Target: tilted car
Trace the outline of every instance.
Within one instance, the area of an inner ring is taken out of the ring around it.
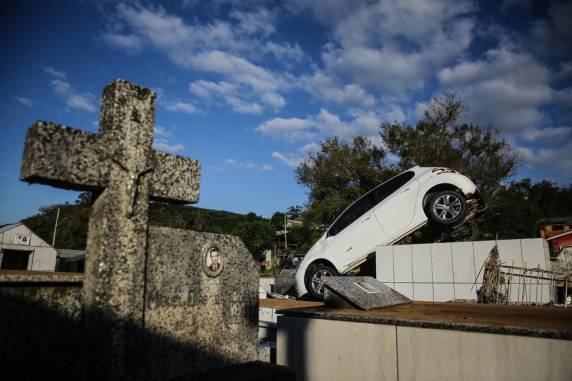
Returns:
[[[485,208],[476,185],[468,178],[452,169],[439,167],[414,167],[392,178],[373,189],[347,207],[308,252],[298,267],[295,278],[295,287],[298,297],[308,294],[314,299],[323,299],[323,277],[347,273],[361,265],[374,254],[376,245],[388,245],[396,243],[424,226],[429,222],[444,226],[455,226],[468,221]]]

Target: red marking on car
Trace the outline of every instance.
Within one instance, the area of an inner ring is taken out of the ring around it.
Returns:
[[[458,173],[454,170],[449,168],[441,167],[440,168],[436,168],[432,169],[433,174],[434,173],[437,172],[437,176],[438,175],[446,173]]]

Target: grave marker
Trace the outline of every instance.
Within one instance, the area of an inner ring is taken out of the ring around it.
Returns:
[[[378,309],[412,302],[411,300],[393,289],[378,281],[374,278],[369,276],[340,276],[336,277],[327,277],[324,282],[325,292],[325,304],[328,306],[342,308],[358,308],[364,310]]]
[[[200,166],[197,161],[152,150],[152,143],[156,95],[152,91],[122,80],[116,80],[104,89],[101,111],[99,135],[45,122],[38,122],[27,132],[21,175],[21,180],[70,189],[95,191],[98,195],[91,210],[87,242],[85,274],[82,292],[83,321],[87,343],[87,377],[91,379],[166,379],[192,372],[256,359],[257,301],[258,276],[254,260],[242,242],[235,237],[167,228],[148,227],[149,199],[178,203],[197,202],[199,195]]]

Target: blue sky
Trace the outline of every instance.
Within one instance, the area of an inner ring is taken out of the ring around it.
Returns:
[[[264,216],[306,201],[305,190],[295,182],[294,168],[309,153],[316,151],[321,140],[336,135],[345,138],[361,134],[378,141],[379,124],[384,121],[415,123],[432,96],[453,90],[466,99],[469,108],[464,117],[469,122],[497,127],[520,155],[522,162],[515,177],[545,178],[566,186],[572,182],[572,22],[572,3],[564,1],[540,2],[517,0],[471,2],[463,0],[352,1],[344,0],[220,1],[183,1],[163,2],[66,1],[2,2],[0,28],[3,38],[0,68],[0,223],[12,222],[35,213],[40,206],[75,200],[77,193],[41,185],[28,185],[18,180],[25,131],[36,120],[47,120],[96,132],[102,87],[119,77],[153,89],[158,93],[155,147],[202,161],[201,199],[197,206],[245,213],[251,211]]]

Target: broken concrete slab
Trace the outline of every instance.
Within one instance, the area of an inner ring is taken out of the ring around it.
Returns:
[[[345,276],[339,277],[327,277],[324,283],[325,289],[325,305],[329,307],[344,308],[357,308],[363,310],[379,309],[383,308],[412,302],[410,299],[384,284],[369,276],[355,276],[351,277]]]

